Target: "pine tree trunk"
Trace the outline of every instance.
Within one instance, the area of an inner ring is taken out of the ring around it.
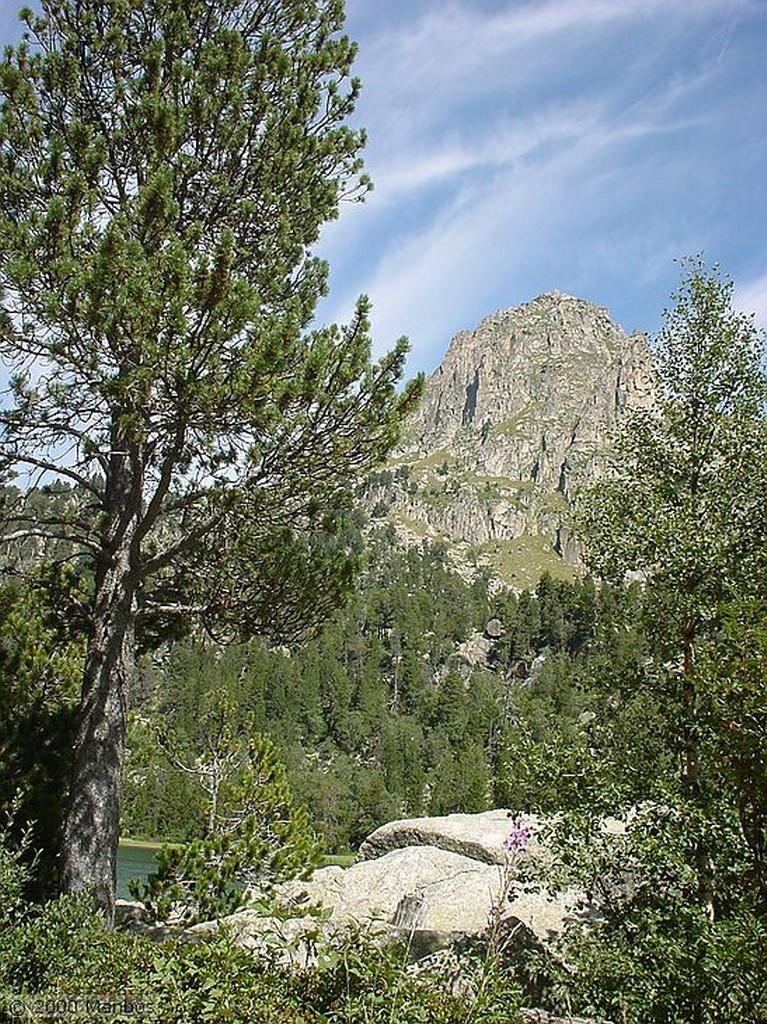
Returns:
[[[63,836],[61,868],[61,887],[63,892],[91,892],[95,907],[103,912],[109,924],[113,920],[122,782],[129,693],[135,670],[135,630],[139,555],[138,526],[142,509],[140,460],[114,437],[114,450],[107,488],[107,515],[103,538],[103,554],[96,571],[92,626],[86,655],[73,774]]]
[[[61,881],[63,890],[69,892],[92,891],[95,906],[111,921],[114,909],[123,761],[126,735],[128,697],[135,661],[134,637],[135,595],[117,570],[108,574],[96,602],[98,613],[86,658],[74,768],[64,832]]]

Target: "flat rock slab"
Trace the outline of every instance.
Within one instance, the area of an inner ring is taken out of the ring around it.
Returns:
[[[397,848],[372,860],[359,862],[345,870],[335,867],[320,869],[308,880],[288,882],[278,888],[279,896],[290,905],[294,914],[304,916],[307,908],[319,906],[325,909],[328,929],[334,930],[356,924],[383,930],[392,929],[401,934],[411,932],[451,935],[480,933],[487,927],[493,907],[503,901],[503,915],[518,917],[541,939],[548,939],[562,930],[565,921],[572,913],[577,899],[574,893],[551,899],[542,892],[511,894],[512,899],[502,900],[503,890],[509,886],[502,865],[488,863],[430,845]],[[240,921],[259,930],[263,927],[252,912],[244,911],[227,921]]]
[[[417,939],[426,951],[449,944],[456,936],[481,934],[497,916],[518,918],[543,944],[560,935],[567,921],[584,917],[581,894],[573,890],[551,898],[542,887],[531,892],[513,884],[519,860],[529,854],[542,854],[544,863],[548,850],[537,838],[544,820],[499,809],[477,814],[461,814],[394,821],[375,830],[361,846],[357,862],[345,870],[335,866],[316,870],[309,880],[294,880],[277,887],[277,896],[286,904],[291,922],[282,938],[306,947],[308,956],[314,944],[326,942],[349,926],[360,926],[378,933],[404,937],[409,944]],[[260,947],[268,934],[281,931],[274,919],[261,917],[256,911],[245,910],[225,920],[243,946]],[[524,851],[509,851],[504,845],[512,830],[522,825],[531,833]]]
[[[497,867],[437,847],[421,845],[393,850],[375,859],[358,863],[346,869],[321,869],[308,881],[287,883],[280,892],[294,902],[318,902],[331,912],[331,921],[367,923],[376,921],[399,928],[413,928],[440,931],[477,931],[486,925],[488,908],[500,892],[501,876]]]
[[[509,857],[503,843],[508,837],[514,820],[520,821],[532,831],[528,847],[529,853],[540,852],[535,837],[541,821],[533,815],[516,815],[505,809],[498,809],[478,814],[453,814],[445,816],[404,819],[387,823],[376,830],[361,844],[357,861],[369,861],[402,847],[436,847],[486,864],[504,865]]]

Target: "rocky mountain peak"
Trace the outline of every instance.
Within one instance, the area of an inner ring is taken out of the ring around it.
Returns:
[[[610,404],[616,408],[642,400],[651,394],[651,375],[647,372],[646,341],[642,335],[627,336],[603,308],[554,291],[515,309],[504,310],[484,318],[474,330],[456,334],[439,369],[430,377],[423,402],[407,434],[406,446],[412,447],[414,442],[425,451],[454,437],[465,428],[481,433],[484,451],[479,453],[480,461],[507,462],[510,452],[497,450],[506,446],[492,444],[491,435],[513,431],[518,417],[560,430],[566,422],[576,429],[594,398],[603,415],[612,421]]]
[[[552,291],[518,307],[499,311],[483,319],[475,329],[455,335],[440,366],[428,379],[422,403],[408,425],[388,475],[375,494],[374,510],[415,535],[440,537],[483,558],[489,552],[510,566],[513,553],[557,569],[556,559],[577,560],[578,552],[568,535],[565,522],[568,502],[576,490],[601,475],[612,429],[627,410],[654,404],[653,372],[645,335],[628,335],[611,318],[608,311],[585,300]]]

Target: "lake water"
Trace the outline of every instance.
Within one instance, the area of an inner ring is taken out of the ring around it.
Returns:
[[[155,847],[129,846],[120,844],[118,851],[117,866],[117,898],[124,899],[132,899],[128,889],[128,882],[132,879],[145,880],[155,867]]]
[[[117,868],[117,898],[129,900],[133,898],[128,891],[128,882],[133,879],[144,881],[155,868],[155,854],[157,847],[153,846],[137,846],[120,844],[118,849]],[[345,868],[354,863],[356,857],[352,854],[325,857],[321,862],[322,867],[333,864],[341,866]]]

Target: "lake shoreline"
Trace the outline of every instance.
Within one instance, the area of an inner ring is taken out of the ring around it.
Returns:
[[[119,842],[119,846],[129,849],[134,849],[157,850],[168,843],[163,841],[149,840],[143,840],[127,838],[120,838]]]
[[[156,854],[163,846],[182,845],[178,843],[125,838],[119,840],[117,872],[117,898],[130,899],[128,884],[131,879],[143,883],[156,868]],[[352,851],[346,853],[323,855],[319,866],[324,867],[332,865],[348,868],[355,862],[356,856]]]

